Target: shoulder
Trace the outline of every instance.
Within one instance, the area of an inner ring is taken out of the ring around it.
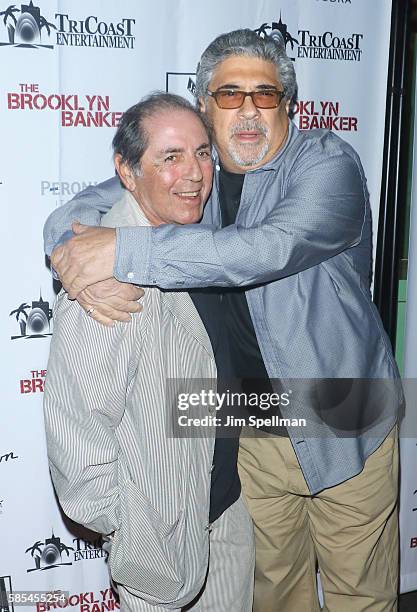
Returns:
[[[294,127],[296,132],[292,144],[289,149],[289,157],[292,157],[300,162],[310,159],[320,161],[325,161],[335,157],[339,157],[352,160],[357,164],[361,164],[359,156],[355,149],[350,144],[330,130],[324,129],[305,130],[301,131]]]
[[[298,177],[311,171],[320,175],[326,172],[344,174],[348,177],[357,177],[364,185],[366,181],[362,165],[358,154],[352,146],[333,132],[329,130],[321,129],[300,131],[295,127],[296,132],[286,154],[285,161],[289,176]]]

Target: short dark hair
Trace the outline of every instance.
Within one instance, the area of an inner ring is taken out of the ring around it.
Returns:
[[[199,119],[205,128],[210,140],[210,134],[206,120],[199,110],[184,98],[178,95],[170,93],[156,91],[143,98],[136,104],[129,108],[122,116],[117,130],[114,136],[112,143],[114,155],[120,154],[122,163],[126,164],[136,173],[140,173],[140,162],[143,155],[147,148],[149,141],[149,135],[144,126],[144,120],[153,116],[162,111],[170,111],[183,110],[191,113]]]

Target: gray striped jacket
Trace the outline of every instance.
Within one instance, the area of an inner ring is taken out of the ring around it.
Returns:
[[[176,609],[193,599],[203,585],[208,563],[208,524],[210,475],[214,443],[213,428],[206,437],[172,437],[172,429],[175,394],[168,394],[166,379],[215,379],[216,371],[212,349],[204,327],[188,294],[165,292],[152,288],[145,291],[142,313],[133,315],[131,324],[117,323],[111,328],[104,327],[86,315],[76,301],[70,301],[64,292],[60,293],[54,307],[54,332],[51,344],[44,404],[48,452],[52,477],[61,506],[70,518],[102,534],[112,534],[109,562],[112,578],[131,594],[152,603]],[[103,226],[149,225],[132,196],[127,191],[123,197],[103,219]]]

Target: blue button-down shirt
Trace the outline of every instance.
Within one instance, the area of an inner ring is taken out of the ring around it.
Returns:
[[[180,226],[168,225],[151,228],[118,228],[114,274],[121,281],[176,290],[209,286],[245,286],[250,312],[268,375],[293,393],[288,407],[281,407],[282,417],[307,419],[306,428],[287,426],[298,459],[311,494],[337,484],[360,472],[366,459],[381,443],[395,422],[397,409],[402,400],[401,386],[391,348],[370,294],[371,256],[371,215],[366,181],[359,157],[351,146],[331,132],[320,130],[301,132],[291,123],[287,143],[269,163],[246,173],[236,224],[222,228],[218,192],[218,170],[215,175],[211,197],[206,206],[201,224]],[[116,178],[99,185],[90,187],[75,198],[71,204],[54,211],[45,225],[45,249],[49,254],[72,220],[77,219],[84,223],[98,224],[100,213],[105,212],[120,196],[120,185]],[[372,379],[372,385],[352,386],[351,379]],[[348,426],[340,423],[341,410],[348,414]],[[337,384],[322,385],[323,379]]]

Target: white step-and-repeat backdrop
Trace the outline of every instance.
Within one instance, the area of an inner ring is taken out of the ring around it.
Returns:
[[[51,308],[55,293],[43,256],[42,227],[48,214],[89,184],[101,181],[113,174],[110,142],[123,111],[151,90],[164,89],[192,98],[195,68],[201,52],[217,34],[244,26],[283,39],[289,56],[294,59],[299,83],[299,94],[294,120],[300,129],[329,128],[350,142],[359,151],[367,174],[376,228],[378,219],[391,10],[391,0],[210,0],[121,0],[114,2],[87,0],[83,2],[45,0],[11,5],[4,0],[0,5],[0,125],[1,147],[0,180],[3,289],[1,327],[3,384],[0,417],[0,592],[39,591],[62,589],[70,594],[61,605],[81,612],[111,610],[118,607],[109,588],[105,553],[99,537],[84,533],[61,515],[49,479],[43,429],[42,401],[49,342],[52,333]],[[30,608],[40,611],[49,609],[48,603],[32,601]],[[417,548],[409,562],[416,563]]]

